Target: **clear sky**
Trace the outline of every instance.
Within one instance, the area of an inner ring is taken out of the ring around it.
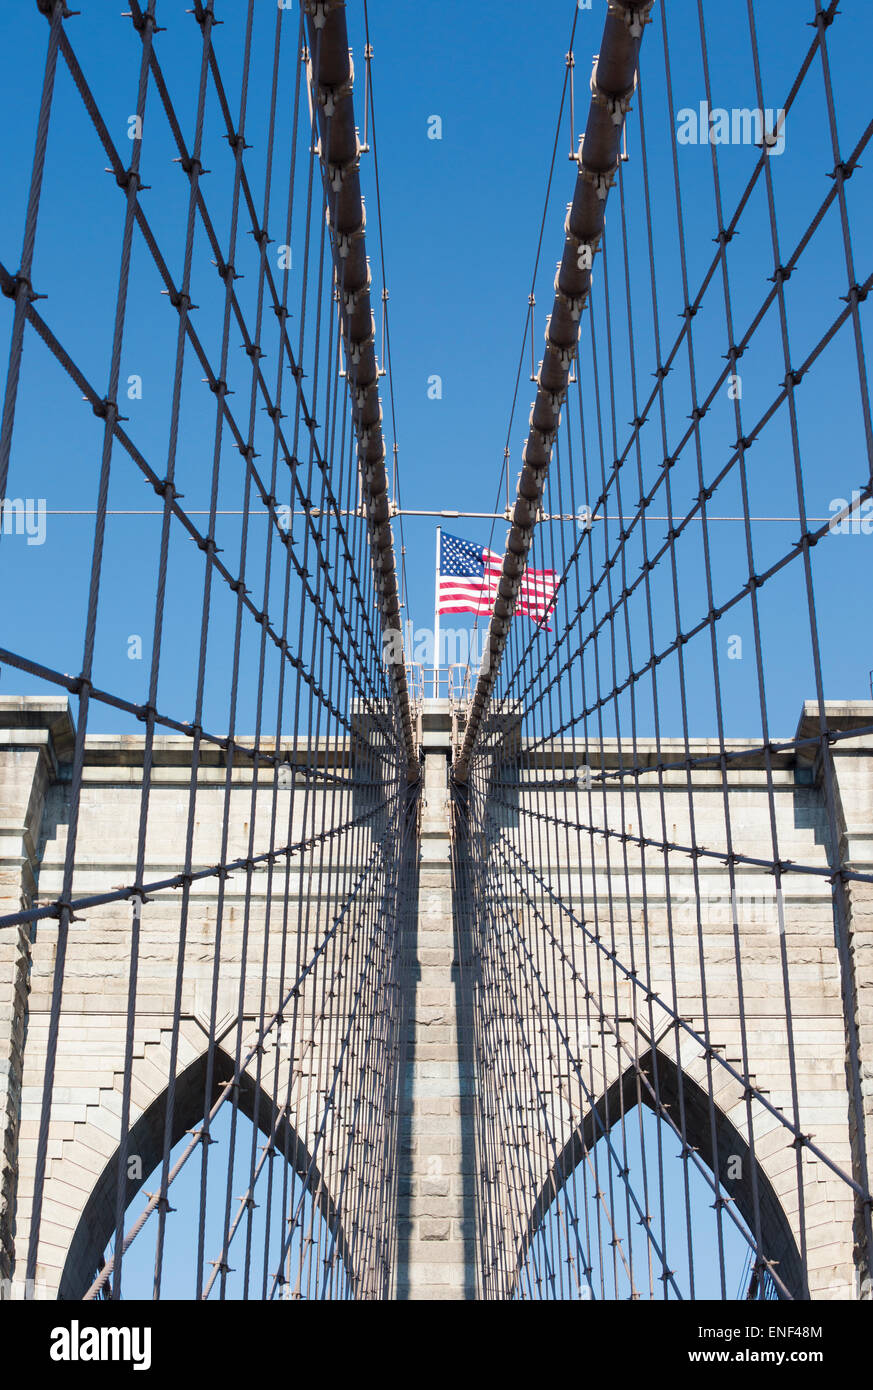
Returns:
[[[572,4],[469,6],[451,0],[404,5],[371,0],[369,11],[402,500],[407,507],[492,510],[499,497],[507,435],[513,491],[532,397],[527,346],[514,420],[510,415],[572,24],[576,17],[576,128],[583,128],[590,60],[600,42],[605,4],[576,12]],[[103,391],[124,204],[97,140],[61,63],[34,273],[42,313]],[[78,392],[34,339],[27,347],[8,496],[46,498],[48,508],[94,509],[101,428]],[[48,516],[45,547],[0,543],[0,580],[5,595],[1,643],[78,670],[91,517]],[[850,333],[844,328],[797,396],[809,514],[819,517],[868,478]],[[35,6],[5,6],[0,17],[0,113],[5,131],[21,135],[3,142],[0,258],[13,272],[17,265],[47,27]],[[97,682],[143,700],[149,662],[128,660],[128,637],[151,632],[157,519],[111,518],[97,655]],[[830,537],[814,554],[828,696],[869,697],[869,536]],[[140,246],[136,255],[122,373],[143,376],[143,400],[126,403],[131,433],[151,461],[165,457],[173,314]],[[819,70],[815,69],[788,124],[785,152],[774,162],[784,242],[791,249],[829,187],[832,165]],[[85,0],[67,28],[120,148],[135,101],[138,40],[110,0]],[[796,565],[761,594],[774,727],[790,736],[803,698],[814,694],[800,576]],[[643,65],[665,341],[681,312],[660,21],[645,34]],[[788,286],[793,342],[801,360],[838,310],[847,281],[833,208]],[[183,177],[152,92],[143,153],[146,205],[175,274],[181,269]],[[873,26],[869,5],[849,0],[829,34],[844,153],[852,149],[869,117],[863,34]],[[744,2],[705,6],[716,105],[756,105]],[[810,40],[806,6],[785,0],[757,6],[766,105],[781,106]],[[200,557],[186,541],[172,578],[162,705],[185,718],[192,701],[189,600]],[[784,409],[750,457],[751,506],[754,514],[797,516],[797,498]],[[755,198],[730,254],[738,325],[745,325],[766,291],[773,264],[763,200]],[[199,30],[183,4],[161,0],[159,49],[188,137],[192,128]],[[562,125],[536,286],[534,342],[538,361],[566,207],[574,186],[568,113]],[[206,507],[213,402],[195,366],[184,392],[182,469],[186,508]],[[708,148],[688,145],[679,152],[694,287],[711,253],[715,227]],[[694,0],[672,0],[669,16],[675,107],[696,107],[704,96]],[[409,615],[417,627],[431,626],[435,519],[404,519]],[[746,419],[756,422],[784,375],[772,312],[744,371]],[[753,661],[726,663],[728,732],[747,735],[758,729]],[[713,523],[714,558],[723,595],[740,587],[745,561],[741,527]],[[204,188],[222,223],[233,164],[208,115]],[[643,295],[647,281],[642,224],[635,215],[630,229],[641,375],[653,371]],[[848,186],[860,280],[868,274],[872,203],[863,171]],[[724,324],[716,313],[697,322],[701,390],[710,388],[725,350]],[[255,170],[265,113],[271,43],[255,43],[250,128]],[[112,507],[154,507],[157,500],[121,454],[113,468]],[[231,0],[215,45],[235,100],[242,0]],[[727,208],[752,169],[758,151],[742,145],[718,150]],[[705,434],[707,475],[731,454],[733,415],[725,403]],[[201,239],[198,325],[215,327],[219,287]],[[785,552],[799,533],[795,522],[755,527],[761,565]],[[506,526],[468,519],[447,523],[454,533],[502,550]],[[377,305],[381,282],[372,156],[363,156]],[[639,211],[639,144],[632,116],[626,174],[630,209]],[[362,117],[363,6],[348,6]],[[736,513],[739,492],[731,480],[712,499],[713,515]],[[685,427],[687,387],[668,401],[673,435]],[[616,372],[618,420],[631,419],[627,370]],[[726,620],[725,634],[752,640],[746,608]],[[677,472],[675,508],[684,512],[697,478]],[[700,616],[696,560],[688,560],[689,617]],[[4,670],[1,688],[8,693],[39,688],[33,680]],[[94,728],[126,727],[123,714],[96,710]],[[654,419],[645,436],[653,469],[662,456]],[[594,314],[602,328],[602,259],[597,258]],[[239,506],[240,486],[229,475],[222,505]],[[608,214],[611,244],[620,245],[615,200]],[[711,731],[710,701],[702,699],[699,733]],[[261,0],[256,22],[272,26],[273,5]],[[442,399],[428,399],[428,382],[441,377]],[[221,537],[232,547],[236,522],[225,520]],[[434,115],[440,118],[442,139],[428,139]],[[712,682],[704,652],[700,693]],[[251,718],[252,704],[244,691],[240,719]],[[219,698],[210,712],[215,727],[223,721]],[[648,527],[660,542],[666,528],[653,520]]]

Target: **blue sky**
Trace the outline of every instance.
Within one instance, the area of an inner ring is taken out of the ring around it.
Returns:
[[[533,12],[519,2],[477,9],[451,2],[399,6],[373,0],[369,7],[402,500],[407,507],[491,510],[503,495],[500,479],[507,433],[513,491],[531,402],[528,347],[512,426],[510,415],[574,8],[566,2]],[[34,271],[41,311],[99,388],[104,390],[124,200],[61,63]],[[27,344],[8,496],[45,497],[49,508],[94,509],[101,423],[34,337]],[[49,517],[46,546],[0,543],[0,582],[17,600],[3,609],[3,644],[76,671],[93,520],[87,517]],[[138,700],[145,698],[159,518],[110,518],[96,667],[98,682]],[[797,395],[809,514],[819,517],[868,478],[850,333],[844,328]],[[3,8],[0,115],[22,138],[4,144],[0,258],[13,271],[17,265],[47,27],[35,6]],[[814,553],[827,696],[869,697],[868,536],[829,537]],[[140,245],[136,251],[122,373],[143,375],[143,400],[129,403],[130,432],[156,466],[165,460],[173,314]],[[831,162],[819,69],[815,67],[790,118],[785,153],[773,162],[784,245],[791,249],[827,190]],[[801,700],[814,695],[802,585],[796,563],[762,592],[768,687],[778,732],[792,733]],[[137,84],[138,40],[112,4],[90,0],[67,28],[121,150]],[[647,30],[643,58],[663,334],[675,332],[681,307],[659,21]],[[847,285],[835,209],[830,210],[787,289],[794,355],[800,361],[836,313]],[[144,141],[145,204],[174,273],[180,272],[185,184],[152,91]],[[161,706],[185,718],[192,701],[191,591],[199,582],[198,553],[185,541],[173,569]],[[863,32],[873,24],[867,5],[852,4],[829,33],[844,153],[852,149],[867,119]],[[744,2],[705,7],[713,73],[713,104],[755,106]],[[781,105],[812,35],[795,5],[758,5],[765,105]],[[194,363],[185,386],[180,467],[186,508],[206,507],[214,403]],[[798,506],[784,409],[749,457],[752,513],[795,516]],[[766,291],[773,264],[763,198],[754,197],[730,254],[737,325],[744,325]],[[184,5],[161,0],[159,50],[188,138],[192,129],[199,31]],[[563,122],[537,280],[534,337],[537,361],[573,178],[568,114]],[[680,150],[692,288],[711,254],[715,227],[708,148]],[[639,144],[632,116],[626,173],[640,373],[652,371],[644,298],[648,276],[639,201]],[[703,96],[695,4],[674,0],[669,16],[675,107],[696,106]],[[418,627],[431,624],[435,519],[407,517],[403,522],[410,616]],[[758,418],[784,373],[772,312],[744,366],[744,410],[750,423]],[[753,661],[724,663],[729,733],[754,734],[758,717]],[[605,5],[597,0],[576,15],[576,127],[583,126],[590,59],[599,44]],[[710,387],[726,350],[718,286],[696,326],[701,391]],[[713,561],[719,593],[733,593],[742,581],[743,539],[737,524],[713,522]],[[254,182],[258,186],[271,45],[256,43],[249,125]],[[218,284],[201,237],[195,252],[197,323],[207,342],[219,325]],[[207,199],[225,219],[232,160],[207,112]],[[860,279],[866,276],[872,204],[864,170],[847,186]],[[215,39],[229,91],[239,82],[241,0],[234,0]],[[707,475],[731,453],[733,414],[724,400],[703,429]],[[117,451],[110,506],[154,507],[156,498]],[[718,150],[727,208],[748,176],[758,151],[731,146]],[[797,539],[797,524],[767,523],[755,528],[761,568]],[[452,532],[502,550],[505,524],[455,519]],[[689,678],[700,683],[700,733],[711,726],[709,656],[702,647],[699,673],[691,644]],[[361,166],[370,214],[369,248],[378,295],[381,284],[371,155]],[[699,616],[700,557],[689,539],[683,559],[689,618]],[[348,19],[358,66],[359,121],[363,112],[362,6],[351,4]],[[672,431],[688,414],[687,369],[667,391]],[[622,278],[616,198],[607,213],[612,275]],[[735,471],[710,504],[713,515],[736,514]],[[692,464],[674,475],[679,515],[697,487]],[[618,421],[631,419],[627,370],[616,372]],[[742,607],[723,632],[751,642],[749,613]],[[40,688],[33,680],[7,670],[1,681],[6,694]],[[239,506],[240,481],[227,469],[221,506]],[[661,459],[655,419],[647,427],[647,472]],[[129,727],[124,715],[95,710],[93,728]],[[597,258],[594,313],[603,332],[602,258]],[[145,634],[146,660],[128,660],[128,636]],[[593,398],[584,336],[582,370],[587,410]],[[275,12],[265,0],[256,15],[262,37]],[[252,694],[242,691],[240,723],[252,718]],[[239,534],[229,518],[221,532],[231,552]],[[442,378],[442,399],[428,399],[428,379]],[[427,139],[432,115],[442,120],[442,140]],[[210,714],[221,728],[223,689]],[[667,527],[650,522],[659,542]]]

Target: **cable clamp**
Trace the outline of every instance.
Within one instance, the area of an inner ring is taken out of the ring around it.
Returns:
[[[222,24],[224,21],[216,19],[212,10],[204,5],[201,0],[194,0],[194,7],[186,12],[194,15],[196,20],[201,27],[207,22],[216,25]]]
[[[162,480],[156,478],[152,483],[152,487],[156,494],[166,499],[169,498],[171,505],[176,499],[185,496],[177,490],[172,480],[168,478]]]
[[[310,86],[326,116],[331,117],[336,114],[337,103],[347,98],[352,94],[354,86],[354,64],[350,50],[349,55],[349,74],[346,80],[335,86],[316,81],[313,64],[311,60],[307,64],[308,75]]]
[[[341,8],[345,0],[302,0],[302,9],[312,21],[315,28],[320,30],[324,27],[331,12],[335,9]]]
[[[367,460],[364,470],[364,479],[369,489],[372,484],[378,472],[384,470],[386,454],[383,440],[381,457],[374,460]]]
[[[367,281],[358,288],[351,290],[344,289],[342,292],[342,301],[344,309],[347,315],[352,315],[356,310],[360,302],[364,296],[369,296],[371,285],[371,278],[368,272]]]
[[[242,277],[238,275],[232,262],[217,261],[213,259],[213,264],[216,264],[218,276],[227,284],[229,280],[234,280]]]
[[[860,303],[867,299],[869,292],[869,286],[865,285],[863,286],[856,283],[850,287],[848,295],[844,296],[840,296],[840,299],[850,305],[856,301]]]
[[[173,1208],[170,1204],[167,1194],[151,1193],[146,1190],[144,1194],[150,1201],[155,1200],[155,1209],[168,1214],[174,1213],[177,1209]]]
[[[337,233],[335,241],[338,256],[342,259],[346,259],[351,251],[353,241],[360,238],[363,234],[363,228],[351,233]]]
[[[114,422],[127,419],[119,414],[117,402],[107,397],[101,400],[92,402],[92,409],[94,414],[98,417],[108,421]]]
[[[365,234],[367,220],[366,215],[366,208],[362,197],[361,202],[361,221],[359,226],[352,230],[343,232],[335,231],[335,239],[338,254],[343,259],[347,257],[354,241],[361,239]],[[332,227],[330,207],[326,208],[326,222],[328,227]]]
[[[594,103],[606,109],[610,114],[613,124],[620,126],[631,108],[633,98],[637,85],[637,76],[635,71],[633,81],[630,87],[619,93],[608,92],[597,84],[597,69],[599,61],[599,54],[594,59],[590,81],[590,89]]]
[[[577,268],[581,270],[592,268],[594,257],[600,249],[602,237],[602,233],[597,233],[591,237],[580,237],[573,231],[571,223],[573,209],[573,205],[569,203],[564,225],[565,236],[573,248],[577,259]]]
[[[584,135],[580,140],[579,148],[576,161],[580,177],[593,187],[598,199],[605,201],[610,190],[613,186],[619,169],[621,160],[620,155],[612,168],[605,171],[598,171],[590,169],[584,162]]]
[[[200,307],[192,302],[190,297],[187,293],[174,289],[161,291],[162,294],[168,296],[173,307],[178,310],[183,309],[188,313]]]
[[[562,409],[566,398],[566,388],[556,391],[552,391],[544,388],[540,382],[540,390],[547,399],[554,418],[559,426]]]
[[[326,169],[329,185],[334,192],[340,192],[344,181],[349,173],[357,172],[360,165],[360,145],[358,141],[355,155],[349,160],[342,164],[330,162],[326,164]]]
[[[111,168],[107,168],[106,172],[113,173],[117,185],[129,193],[132,185],[134,194],[143,190],[146,186],[142,184],[140,176],[137,170],[133,168],[126,170],[117,171]]]
[[[366,337],[356,340],[347,340],[347,356],[349,363],[356,365],[360,363],[363,350],[371,346],[375,343],[375,319],[371,314],[371,331]]]
[[[3,294],[10,299],[16,299],[21,288],[25,288],[27,301],[31,303],[35,300],[45,298],[45,295],[38,295],[34,293],[31,281],[25,276],[19,273],[15,276],[4,275],[0,284]]]
[[[545,453],[550,455],[554,445],[557,431],[557,427],[546,430],[536,427],[533,423],[534,408],[531,408],[529,420],[529,442],[540,446]],[[533,463],[534,468],[547,466],[547,464],[541,464]]]
[[[578,294],[568,294],[560,288],[560,267],[555,278],[554,287],[555,297],[565,308],[574,322],[579,322],[587,303],[589,293],[588,289]]]
[[[187,155],[174,158],[172,162],[179,163],[188,177],[192,178],[195,173],[199,177],[209,174],[211,171],[203,167],[199,158],[192,155]]]
[[[608,0],[608,12],[624,20],[633,38],[641,38],[644,26],[651,22],[651,13],[654,7],[654,0]]]
[[[576,358],[578,349],[577,344],[573,344],[566,346],[557,344],[553,342],[547,336],[547,345],[552,352],[557,358],[562,371],[569,372]]]
[[[235,155],[240,156],[246,150],[253,147],[246,142],[243,133],[229,133],[224,137],[227,139],[231,149]]]

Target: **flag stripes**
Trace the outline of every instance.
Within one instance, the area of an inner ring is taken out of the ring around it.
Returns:
[[[468,612],[491,615],[502,572],[502,557],[494,552],[459,538],[442,533],[437,581],[437,610],[438,614]],[[522,578],[514,612],[542,624],[552,606],[558,582],[557,572],[551,570],[528,570]]]

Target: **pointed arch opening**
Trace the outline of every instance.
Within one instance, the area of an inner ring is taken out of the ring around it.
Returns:
[[[734,1124],[704,1089],[660,1050],[653,1049],[638,1063],[640,1072],[657,1075],[659,1104],[637,1080],[637,1068],[629,1068],[591,1109],[566,1144],[538,1195],[519,1252],[513,1297],[528,1299],[805,1299],[809,1297],[800,1254],[788,1217],[767,1175]],[[776,1279],[761,1262],[773,1263]]]
[[[335,1204],[306,1145],[266,1092],[244,1074],[239,1087],[236,1121],[227,1102],[211,1123],[206,1185],[202,1185],[202,1150],[193,1152],[169,1189],[169,1207],[158,1261],[158,1215],[154,1212],[123,1255],[121,1298],[197,1298],[197,1274],[202,1244],[201,1297],[235,1299],[339,1299],[355,1297],[350,1255]],[[113,1252],[120,1151],[116,1151],[104,1168],[87,1201],[69,1249],[59,1290],[60,1299],[80,1300]],[[141,1213],[146,1195],[158,1190],[161,1176],[167,1097],[166,1091],[144,1111],[130,1130],[125,1178],[125,1232]],[[204,1052],[177,1077],[173,1110],[170,1169],[202,1124],[207,1058]],[[234,1061],[220,1048],[214,1049],[215,1088],[223,1087],[233,1077]],[[101,1294],[108,1296],[108,1281]]]

